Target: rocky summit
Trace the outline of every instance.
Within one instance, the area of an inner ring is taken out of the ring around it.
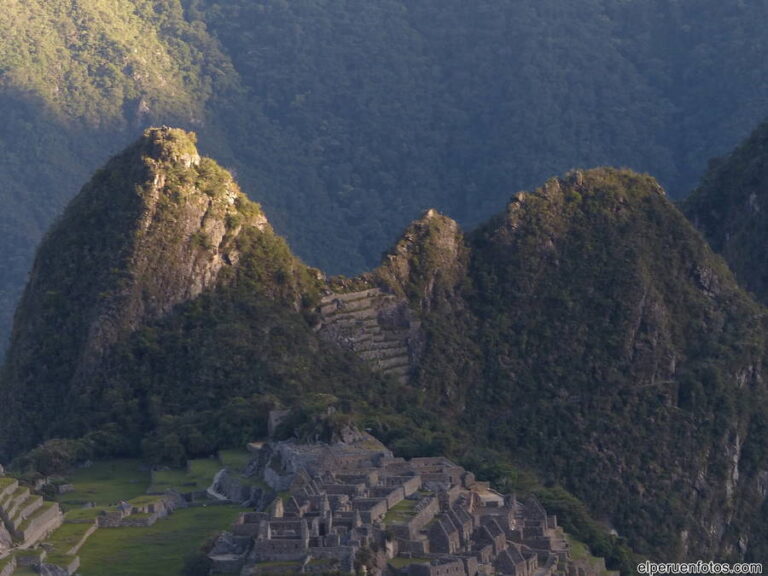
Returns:
[[[765,309],[739,287],[724,261],[714,253],[651,177],[607,168],[566,174],[531,192],[517,193],[503,212],[468,234],[449,218],[430,210],[408,227],[378,268],[354,278],[327,277],[298,260],[228,173],[197,153],[192,134],[166,128],[152,129],[95,175],[43,241],[19,311],[0,389],[2,456],[7,459],[50,439],[17,461],[53,468],[85,458],[116,454],[141,454],[152,462],[177,463],[266,435],[274,409],[290,410],[280,432],[309,440],[328,439],[353,421],[362,424],[401,456],[447,455],[498,481],[512,482],[511,468],[532,470],[544,485],[565,487],[620,538],[593,536],[609,566],[627,566],[624,544],[655,558],[759,559],[768,549],[764,524],[768,470],[768,405],[765,386]]]

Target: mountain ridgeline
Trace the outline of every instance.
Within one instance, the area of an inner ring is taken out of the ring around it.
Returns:
[[[725,258],[740,283],[764,304],[768,303],[768,252],[764,249],[768,242],[768,142],[768,123],[764,123],[757,128],[746,141],[727,156],[710,162],[710,167],[701,184],[682,205],[684,212],[699,229],[713,248]]]
[[[416,215],[431,206],[471,227],[485,220],[516,190],[532,187],[575,166],[616,165],[653,173],[676,198],[688,193],[706,167],[706,159],[729,150],[763,119],[768,92],[765,29],[768,18],[765,2],[724,2],[720,0],[515,0],[379,0],[373,3],[330,0],[5,0],[0,21],[0,106],[0,247],[0,356],[5,350],[12,317],[41,237],[94,170],[153,124],[181,126],[198,131],[201,149],[237,172],[239,182],[259,197],[273,224],[304,260],[331,273],[355,274],[376,265],[381,253]]]
[[[317,292],[317,278],[290,253],[284,241],[275,235],[258,205],[243,196],[230,174],[209,159],[199,157],[193,135],[175,129],[151,129],[133,146],[107,164],[80,193],[47,236],[38,253],[27,291],[22,299],[5,374],[7,384],[2,391],[2,405],[11,407],[2,427],[5,446],[30,447],[39,440],[59,434],[71,435],[89,424],[79,414],[89,411],[109,422],[131,421],[131,416],[120,417],[114,411],[129,410],[134,394],[128,390],[129,398],[116,398],[120,391],[100,385],[112,379],[102,373],[110,349],[143,326],[165,316],[175,307],[219,287],[247,284],[251,297],[262,295],[291,311],[298,307],[303,299]]]
[[[356,278],[326,278],[297,259],[227,172],[197,153],[194,136],[178,129],[153,129],[96,173],[44,239],[18,313],[0,388],[0,455],[4,461],[47,440],[22,459],[49,471],[76,458],[141,453],[151,461],[176,463],[264,435],[269,408],[295,407],[291,428],[311,439],[328,434],[340,423],[356,420],[403,455],[446,454],[502,475],[506,462],[534,470],[545,484],[565,486],[638,552],[657,558],[761,559],[768,551],[764,519],[768,509],[768,399],[763,378],[766,359],[765,310],[738,287],[724,262],[711,250],[652,178],[625,170],[603,169],[572,173],[515,196],[504,211],[467,236],[454,221],[431,210],[410,226],[377,268]]]

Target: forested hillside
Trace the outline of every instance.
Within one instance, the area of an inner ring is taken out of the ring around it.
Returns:
[[[202,150],[221,159],[258,198],[303,258],[332,272],[353,272],[373,264],[403,226],[426,207],[437,207],[465,224],[477,224],[516,191],[571,168],[601,164],[624,165],[656,175],[672,194],[680,197],[693,187],[708,158],[730,149],[762,118],[768,90],[764,27],[768,17],[766,2],[592,0],[576,3],[559,0],[486,0],[470,3],[454,0],[351,2],[340,0],[52,0],[5,2],[0,23],[7,32],[0,39],[0,98],[4,115],[0,133],[0,333],[4,341],[12,311],[42,232],[96,167],[150,124],[172,123],[197,130]]]
[[[513,198],[504,211],[466,235],[454,221],[431,209],[411,225],[375,269],[356,278],[329,278],[302,263],[272,228],[260,207],[245,197],[229,173],[197,152],[194,135],[177,129],[151,129],[94,175],[42,242],[17,315],[10,350],[0,376],[0,459],[52,472],[79,460],[110,455],[141,455],[150,461],[178,463],[263,436],[268,409],[280,406],[294,409],[287,430],[309,438],[325,437],[352,420],[373,432],[402,456],[444,454],[471,463],[484,475],[509,486],[518,485],[510,465],[531,470],[548,486],[543,492],[570,523],[578,504],[560,486],[580,497],[590,511],[627,539],[607,538],[599,528],[578,531],[616,568],[632,562],[622,542],[656,559],[763,559],[768,543],[763,526],[766,507],[764,480],[768,471],[768,396],[763,378],[766,362],[765,308],[753,301],[651,177],[609,168],[573,172]],[[393,365],[406,368],[394,374],[385,369]]]
[[[767,214],[765,208],[768,192],[768,123],[763,123],[746,140],[728,156],[713,161],[701,184],[685,202],[683,207],[687,215],[701,231],[714,249],[722,254],[743,286],[751,292],[763,303],[768,303],[768,253],[766,249]]]

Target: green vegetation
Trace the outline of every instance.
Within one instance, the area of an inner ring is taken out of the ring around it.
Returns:
[[[383,520],[385,524],[394,523],[404,523],[414,516],[415,512],[414,509],[418,501],[406,499],[401,501],[393,507],[389,509],[385,515]]]
[[[95,513],[94,509],[79,510],[85,503],[92,503],[97,507],[116,505],[122,500],[127,500],[145,494],[150,482],[150,470],[137,459],[118,459],[93,462],[90,466],[77,468],[67,475],[67,481],[74,485],[74,491],[57,497],[58,501],[68,513],[66,517],[67,521],[72,521],[76,518],[86,518]]]
[[[224,450],[220,450],[218,456],[222,465],[234,472],[241,472],[250,463],[252,456],[246,449],[226,449]]]
[[[598,567],[596,559],[591,554],[589,548],[568,534],[566,534],[566,539],[568,543],[570,558],[578,562],[583,562],[595,569]],[[617,576],[619,575],[615,572],[604,570],[595,572],[600,576]]]
[[[80,551],[81,565],[80,572],[85,576],[129,576],[134,575],[157,576],[180,573],[186,556],[195,552],[206,539],[231,525],[241,510],[233,506],[210,506],[181,509],[149,528],[121,528],[98,530]]]
[[[149,493],[162,493],[168,490],[172,489],[182,493],[202,491],[209,487],[216,473],[222,468],[222,464],[216,459],[207,459],[188,460],[186,469],[182,470],[169,469],[153,470],[152,475],[152,482],[149,489]]]
[[[724,263],[715,257],[651,177],[625,170],[597,169],[550,180],[537,191],[517,194],[504,212],[465,237],[451,220],[431,212],[408,228],[380,268],[358,280],[362,285],[385,285],[408,301],[423,323],[413,349],[421,355],[415,379],[406,386],[373,374],[358,358],[316,337],[317,301],[325,287],[317,273],[301,263],[263,219],[260,208],[226,187],[235,185],[207,162],[196,165],[194,137],[175,130],[153,130],[96,176],[43,245],[22,307],[5,375],[7,399],[23,392],[41,411],[12,411],[6,430],[36,432],[42,440],[65,430],[72,439],[50,440],[17,461],[19,468],[51,470],[95,454],[133,454],[177,468],[154,478],[154,484],[199,487],[219,463],[196,460],[264,436],[270,408],[293,408],[279,434],[314,440],[334,438],[348,423],[358,421],[403,456],[444,454],[467,463],[483,477],[531,489],[592,552],[606,557],[610,569],[631,570],[633,560],[628,544],[640,553],[667,559],[682,555],[681,533],[689,533],[688,555],[738,550],[739,534],[762,534],[759,474],[768,464],[766,437],[768,405],[759,377],[765,365],[765,311],[738,288]],[[201,230],[223,229],[220,277],[194,298],[184,291],[201,277],[184,275],[191,265],[216,260],[193,236]],[[718,509],[727,509],[734,521],[721,540],[708,529]],[[730,486],[734,451],[741,453],[738,485]],[[104,238],[92,239],[85,219],[102,223]],[[63,325],[86,332],[80,338],[60,338]],[[595,518],[607,518],[622,536],[613,538]],[[391,512],[390,522],[407,516],[410,502]],[[166,183],[161,195],[153,186],[156,177]],[[75,423],[58,414],[79,414]],[[154,306],[166,312],[141,315]],[[695,487],[687,480],[703,471]],[[212,207],[203,214],[193,209],[199,205]]]
[[[71,508],[66,512],[64,520],[65,523],[79,523],[90,524],[94,522],[99,514],[107,508],[103,507],[93,507],[91,508]]]
[[[755,130],[748,139],[727,156],[710,162],[710,166],[700,185],[682,206],[686,214],[702,233],[715,251],[723,255],[740,283],[764,304],[768,303],[768,257],[764,248],[768,239],[768,225],[765,207],[768,201],[768,123],[764,123]]]
[[[5,34],[0,41],[3,123],[0,127],[0,246],[0,342],[8,337],[12,314],[41,236],[93,170],[148,125],[172,124],[200,130],[202,147],[238,170],[240,180],[268,207],[276,224],[306,260],[331,272],[353,273],[373,264],[398,231],[427,206],[434,206],[472,226],[488,216],[514,192],[574,166],[623,165],[653,172],[678,196],[690,189],[709,157],[734,145],[764,114],[766,64],[759,41],[765,20],[759,3],[712,0],[632,1],[494,0],[479,6],[456,0],[428,0],[413,6],[404,0],[360,4],[322,0],[271,2],[246,0],[8,0],[0,17]]]
[[[66,554],[73,548],[79,544],[89,530],[93,528],[93,523],[65,523],[53,533],[49,539],[45,543],[47,548],[49,545],[51,550],[58,554]]]

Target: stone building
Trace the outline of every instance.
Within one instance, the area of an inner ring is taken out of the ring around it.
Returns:
[[[217,542],[210,555],[216,573],[243,574],[353,572],[365,564],[367,571],[392,576],[470,576],[493,574],[501,576],[544,576],[569,572],[569,547],[555,517],[549,515],[533,497],[520,501],[512,495],[502,495],[475,479],[473,474],[445,458],[415,458],[409,461],[394,457],[385,447],[368,435],[357,432],[337,444],[264,443],[251,445],[253,460],[248,472],[273,490],[274,499],[264,512],[246,512]],[[579,576],[592,576],[581,569]]]

